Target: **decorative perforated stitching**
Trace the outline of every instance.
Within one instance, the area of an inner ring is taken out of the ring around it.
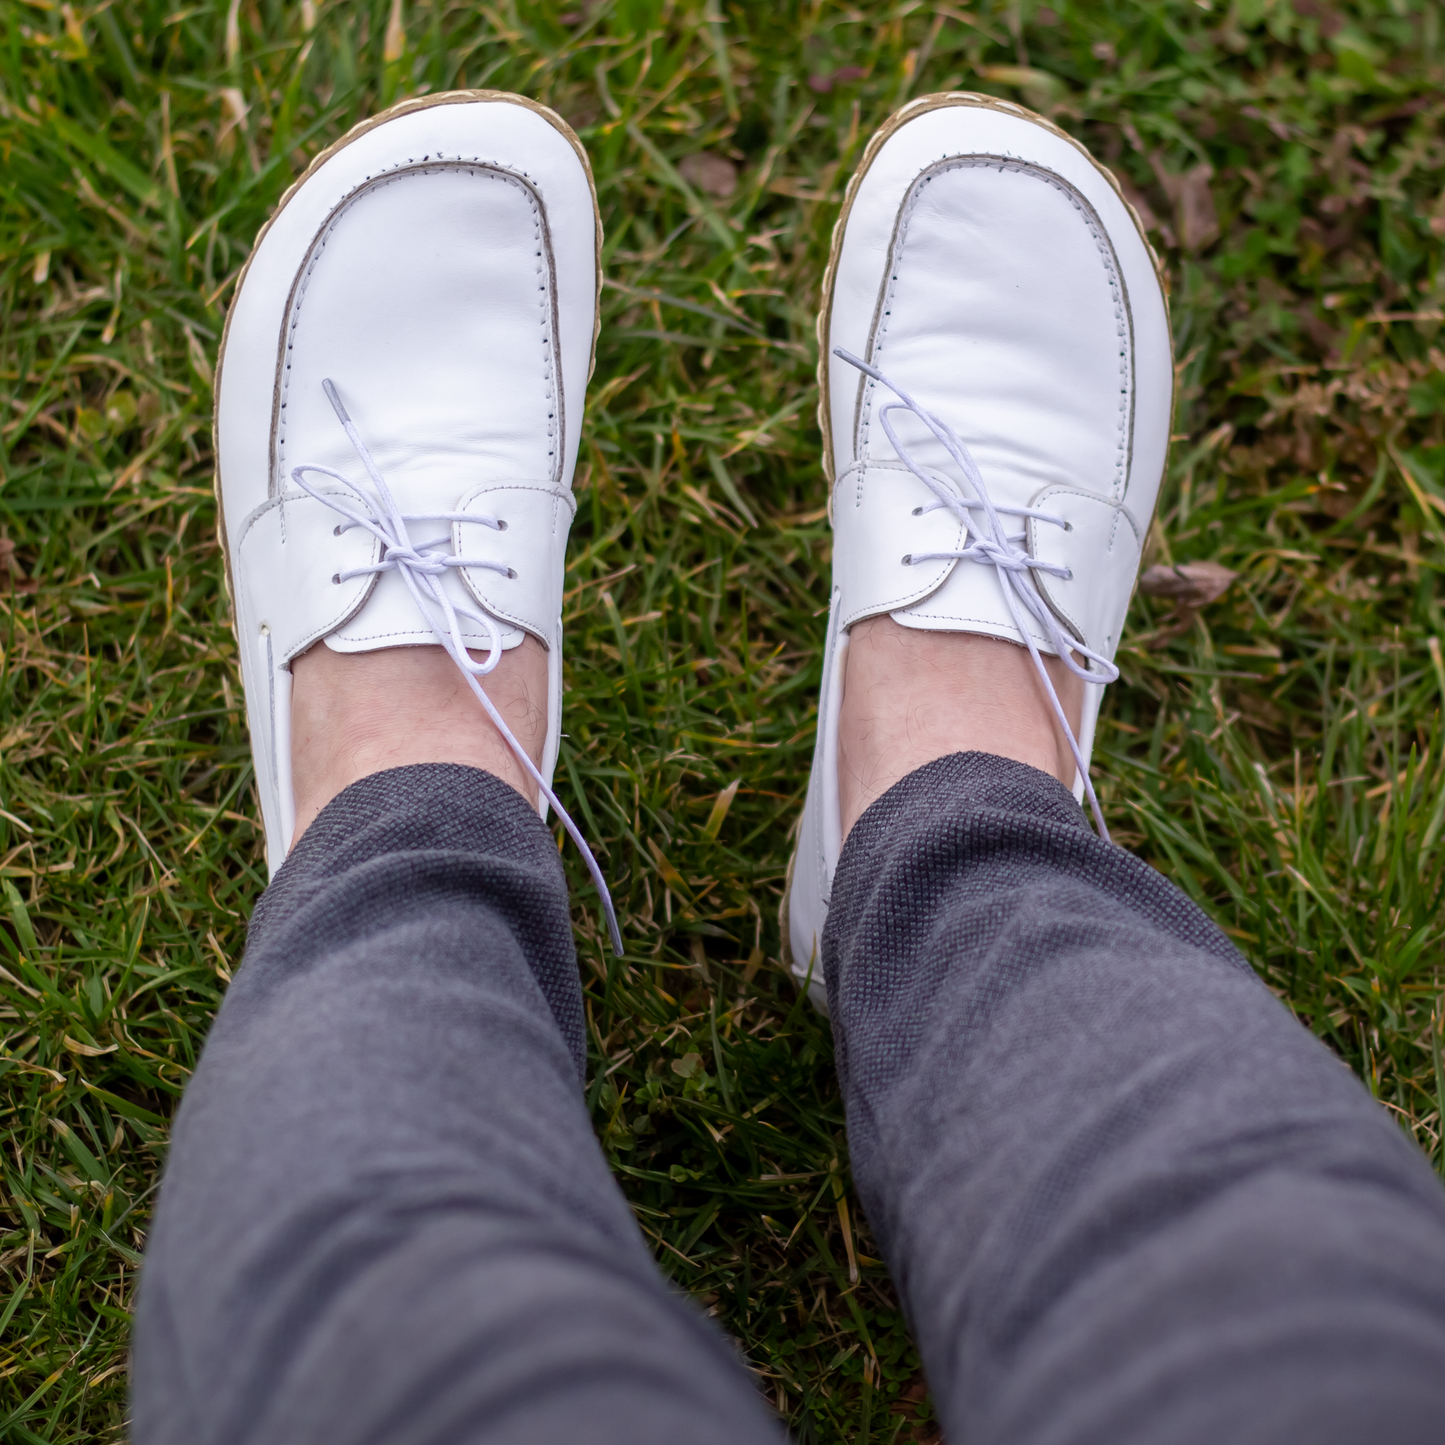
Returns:
[[[889,278],[868,357],[873,366],[882,366],[884,339],[890,322],[910,221],[927,184],[954,171],[984,169],[1026,175],[1050,185],[1072,204],[1094,241],[1103,265],[1115,316],[1119,363],[1119,402],[1112,499],[1120,502],[1126,491],[1132,371],[1130,321],[1125,293],[1112,245],[1094,209],[1077,190],[1052,171],[1032,163],[996,156],[958,157],[938,164],[915,181],[901,208],[889,261]],[[866,462],[876,383],[865,378],[861,394],[857,456]],[[855,505],[861,504],[861,497],[855,489]]]
[[[336,227],[361,200],[398,181],[431,174],[452,173],[511,185],[522,195],[531,211],[541,335],[542,378],[547,411],[546,433],[549,462],[554,478],[559,474],[558,457],[562,418],[559,366],[555,344],[556,320],[548,262],[551,255],[540,198],[529,176],[477,158],[427,156],[418,161],[411,157],[387,170],[368,175],[337,206],[308,253],[292,295],[286,331],[278,397],[271,486],[274,495],[280,478],[287,476],[285,457],[287,412],[294,346],[309,283]]]

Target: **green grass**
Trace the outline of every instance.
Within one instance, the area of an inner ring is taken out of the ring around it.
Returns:
[[[0,598],[0,1171],[0,1441],[110,1441],[124,1437],[126,1321],[168,1122],[233,967],[265,875],[210,493],[210,376],[231,284],[266,213],[307,159],[353,121],[406,94],[465,86],[517,89],[554,105],[578,127],[593,157],[607,234],[604,326],[582,455],[568,586],[568,734],[558,784],[601,849],[629,946],[614,962],[570,849],[594,1058],[588,1095],[599,1132],[661,1263],[735,1334],[801,1441],[935,1439],[916,1359],[851,1191],[828,1032],[779,971],[776,906],[809,763],[830,550],[815,412],[813,310],[840,191],[871,130],[906,97],[943,88],[983,89],[1047,111],[1119,170],[1148,205],[1171,277],[1179,367],[1178,436],[1150,560],[1218,560],[1240,573],[1232,591],[1195,618],[1138,598],[1101,729],[1095,767],[1112,827],[1220,920],[1299,1017],[1334,1048],[1441,1166],[1441,896],[1445,873],[1445,686],[1437,580],[1445,562],[1445,385],[1440,344],[1445,193],[1440,8],[1430,0],[1238,0],[834,6],[686,0],[577,0],[577,7],[336,0],[325,4],[6,1],[0,16],[0,520],[16,552]],[[737,166],[727,189],[686,158],[704,150]]]

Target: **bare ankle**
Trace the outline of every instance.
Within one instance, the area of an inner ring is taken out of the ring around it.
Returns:
[[[839,788],[844,837],[870,804],[909,773],[929,762],[958,751],[983,751],[1029,764],[1072,786],[1075,772],[1073,756],[1028,651],[1015,643],[978,634],[923,631],[902,626],[886,614],[854,625],[850,633],[839,727]],[[1080,728],[1084,684],[1055,657],[1045,661],[1075,736]]]
[[[292,755],[297,839],[332,798],[358,779],[388,768],[423,763],[450,762],[483,768],[510,784],[530,803],[536,803],[536,785],[493,724],[450,656],[438,646],[404,647],[354,654],[336,653],[320,642],[292,662]],[[540,761],[547,727],[548,666],[546,650],[529,635],[519,647],[509,650],[481,684],[535,764]]]

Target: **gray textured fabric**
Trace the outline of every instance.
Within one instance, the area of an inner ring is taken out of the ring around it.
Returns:
[[[870,808],[847,839],[837,872],[822,952],[847,1111],[853,1177],[908,1309],[951,1445],[1235,1445],[1385,1441],[1437,1445],[1445,1436],[1445,1193],[1425,1160],[1349,1073],[1264,989],[1222,933],[1144,862],[1093,836],[1069,791],[1039,771],[986,754],[954,754],[910,775]]]
[[[951,1445],[1433,1444],[1445,1434],[1445,1193],[1422,1158],[1351,1077],[1266,991],[1216,928],[1149,866],[1093,837],[1068,791],[1032,768],[964,753],[913,773],[866,812],[844,846],[823,950],[856,1182],[909,1308]],[[582,1104],[583,1020],[563,878],[552,837],[509,787],[473,769],[429,765],[378,774],[346,790],[309,829],[256,908],[246,960],[227,996],[179,1117],[139,1295],[133,1383],[136,1445],[476,1445],[779,1441],[780,1433],[726,1343],[661,1281],[598,1149]]]
[[[661,1279],[595,1141],[579,1086],[585,1057],[582,1006],[563,875],[552,835],[510,787],[478,770],[440,765],[398,769],[363,779],[332,802],[304,835],[256,908],[247,949],[179,1113],[142,1279],[134,1342],[133,1404],[135,1445],[451,1445],[462,1442],[595,1445],[777,1441],[782,1435],[726,1341]]]

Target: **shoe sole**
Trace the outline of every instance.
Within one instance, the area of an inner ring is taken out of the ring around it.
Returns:
[[[595,226],[596,296],[588,378],[590,382],[595,365],[601,313],[603,228],[593,174],[588,156],[576,132],[559,114],[539,102],[514,93],[489,90],[465,90],[403,100],[352,127],[343,136],[315,156],[300,177],[289,186],[256,237],[234,287],[221,338],[213,381],[213,451],[215,458],[213,489],[217,504],[217,531],[224,559],[224,582],[234,632],[236,636],[236,605],[220,473],[219,405],[226,348],[236,303],[262,242],[288,204],[323,165],[344,149],[374,129],[400,116],[440,106],[481,102],[507,102],[538,114],[566,139],[580,161],[589,186]]]
[[[967,92],[945,92],[919,97],[892,114],[869,140],[859,164],[848,183],[832,236],[816,327],[818,350],[817,382],[819,393],[817,419],[822,435],[824,473],[829,485],[828,514],[831,525],[835,474],[831,419],[828,339],[830,335],[834,285],[846,228],[856,196],[879,151],[903,125],[930,111],[956,107],[994,110],[1036,125],[1070,144],[1108,182],[1125,208],[1154,267],[1164,300],[1166,324],[1170,324],[1168,277],[1138,215],[1113,173],[1093,156],[1086,147],[1046,117],[1014,103],[989,96]],[[795,843],[787,869],[784,892],[778,913],[781,930],[780,959],[792,978],[801,985],[792,956],[789,922],[790,901],[799,841]]]

